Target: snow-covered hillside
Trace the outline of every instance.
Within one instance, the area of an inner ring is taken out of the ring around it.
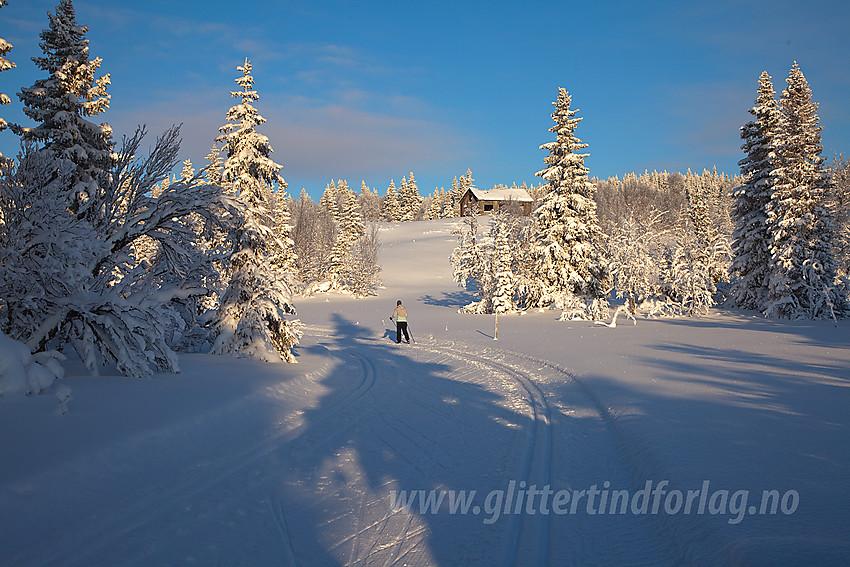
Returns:
[[[620,321],[612,328],[585,322],[559,322],[555,311],[499,316],[496,342],[493,316],[457,313],[473,297],[453,284],[448,257],[455,245],[451,220],[381,225],[384,290],[363,301],[340,295],[303,298],[295,303],[306,329],[294,366],[201,355],[180,356],[182,374],[140,379],[87,376],[79,363],[65,362],[63,416],[56,395],[0,396],[0,565],[249,565],[698,565],[849,564],[850,498],[850,325],[846,322],[778,322],[742,312],[715,311],[706,318]],[[414,345],[397,344],[390,316],[398,298],[407,306]]]

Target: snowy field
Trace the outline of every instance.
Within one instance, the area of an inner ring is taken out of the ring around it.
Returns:
[[[554,311],[499,317],[496,342],[493,316],[461,315],[456,310],[473,298],[453,283],[448,257],[455,244],[451,220],[383,225],[381,261],[385,286],[378,296],[360,301],[336,295],[300,299],[296,305],[307,328],[294,366],[198,355],[181,356],[182,373],[137,380],[85,374],[80,366],[66,363],[72,396],[66,415],[58,415],[56,395],[0,397],[0,566],[70,566],[601,565],[848,565],[850,554],[850,322],[773,322],[748,313],[719,310],[697,319],[619,321],[614,329],[585,322],[558,322]],[[415,345],[396,344],[390,315],[398,298],[408,307]]]

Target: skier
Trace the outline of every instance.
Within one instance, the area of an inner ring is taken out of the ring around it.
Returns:
[[[397,335],[397,343],[401,343],[402,332],[408,345],[410,342],[407,326],[407,318],[408,314],[406,308],[402,305],[402,301],[398,299],[397,305],[390,319],[396,319]]]

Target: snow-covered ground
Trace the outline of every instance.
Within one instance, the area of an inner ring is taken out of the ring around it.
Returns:
[[[295,366],[199,355],[181,356],[182,373],[137,380],[87,376],[79,366],[66,362],[66,378],[56,384],[72,387],[66,415],[55,411],[60,401],[51,393],[29,398],[12,395],[0,399],[0,565],[219,565],[223,566],[352,565],[850,565],[850,323],[769,321],[751,314],[721,310],[697,319],[619,321],[615,329],[584,322],[562,323],[553,311],[499,317],[496,342],[493,316],[459,315],[458,308],[472,299],[451,280],[452,220],[385,225],[381,233],[384,289],[373,299],[321,296],[298,300],[299,316],[307,326]],[[390,316],[398,298],[408,307],[415,345],[396,345]],[[445,495],[438,511],[419,510],[430,489]],[[409,510],[391,504],[415,494]]]

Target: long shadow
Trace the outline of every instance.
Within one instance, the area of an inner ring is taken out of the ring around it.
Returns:
[[[419,513],[417,502],[412,514],[390,513],[391,494],[424,490],[475,490],[482,495],[506,486],[506,469],[521,470],[510,462],[520,459],[532,425],[529,417],[511,410],[500,396],[471,381],[452,379],[453,367],[445,363],[419,361],[406,344],[396,345],[394,329],[378,339],[343,317],[335,314],[333,337],[319,343],[339,362],[320,384],[328,390],[317,405],[305,413],[306,426],[302,434],[280,455],[282,488],[273,498],[279,503],[292,556],[299,565],[332,566],[362,562],[368,555],[370,564],[390,564],[412,552],[414,563],[495,565],[503,561],[503,544],[479,546],[481,539],[500,542],[509,526],[505,521],[486,525],[479,514],[449,514],[446,501],[438,513]]]
[[[689,317],[674,319],[665,319],[665,323],[675,326],[691,328],[742,330],[793,335],[798,336],[801,344],[819,345],[845,349],[850,348],[850,320],[840,320],[836,322],[821,320],[817,321],[805,320],[770,319],[762,316],[756,312],[733,309],[717,309],[724,316],[720,318],[710,317]]]
[[[710,481],[713,490],[748,490],[752,511],[745,508],[738,524],[728,523],[737,514],[657,516],[660,528],[676,534],[695,564],[728,564],[732,563],[850,565],[850,548],[842,528],[850,524],[850,512],[843,503],[850,501],[850,488],[844,480],[850,473],[850,424],[846,409],[850,399],[850,374],[837,363],[806,363],[788,358],[681,343],[655,345],[651,354],[638,358],[638,366],[653,368],[653,384],[642,384],[603,374],[583,375],[580,380],[592,391],[604,393],[604,406],[629,409],[624,414],[612,414],[609,421],[638,488],[643,480],[670,480],[669,491],[698,489],[704,480]],[[763,490],[798,491],[800,507],[791,514],[761,515],[759,510]]]
[[[474,291],[461,290],[454,292],[443,292],[442,297],[438,297],[428,294],[421,297],[419,300],[428,305],[443,307],[455,307],[459,308],[469,304],[476,300],[476,296]]]

